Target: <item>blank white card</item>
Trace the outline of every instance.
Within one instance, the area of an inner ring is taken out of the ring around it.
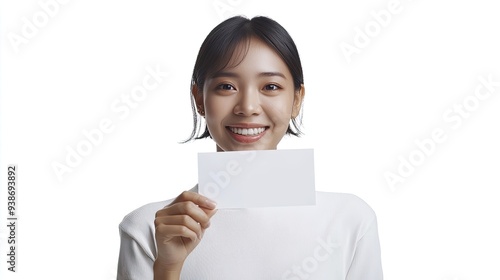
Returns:
[[[314,155],[312,149],[298,149],[294,150],[269,150],[198,153],[198,192],[203,195],[217,202],[217,208],[239,208],[284,206],[315,205]]]

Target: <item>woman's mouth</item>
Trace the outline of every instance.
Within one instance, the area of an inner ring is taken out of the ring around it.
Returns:
[[[229,133],[233,138],[235,140],[242,143],[252,143],[257,141],[262,137],[263,137],[266,132],[268,127],[263,126],[261,127],[250,127],[252,128],[244,127],[238,127],[228,126],[226,127],[229,132]]]

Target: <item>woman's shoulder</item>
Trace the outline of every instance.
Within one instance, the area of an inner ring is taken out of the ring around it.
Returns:
[[[332,212],[337,217],[341,216],[351,220],[356,220],[360,222],[370,223],[376,220],[376,215],[374,211],[370,205],[364,200],[356,195],[348,193],[325,192],[321,191],[316,191],[316,205],[324,211]]]
[[[121,242],[120,248],[120,260],[122,261],[129,260],[130,256],[133,255],[137,257],[141,253],[148,257],[151,261],[155,259],[156,250],[155,237],[155,228],[154,223],[156,212],[161,209],[171,201],[171,200],[149,203],[138,208],[127,214],[123,219],[119,225],[119,229]]]

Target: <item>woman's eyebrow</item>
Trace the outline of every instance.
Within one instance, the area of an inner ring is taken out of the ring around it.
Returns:
[[[260,76],[278,76],[284,78],[282,79],[286,79],[285,75],[283,73],[279,72],[263,72],[258,75]]]
[[[222,71],[218,72],[217,72],[212,75],[212,78],[227,77],[233,77],[238,78],[240,77],[237,73],[233,72]],[[260,77],[278,76],[284,78],[282,79],[286,79],[286,77],[283,73],[279,72],[262,72],[257,75]]]

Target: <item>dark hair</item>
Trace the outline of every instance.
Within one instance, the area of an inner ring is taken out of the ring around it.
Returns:
[[[191,82],[191,86],[196,85],[199,89],[203,89],[205,80],[213,74],[227,67],[238,45],[242,42],[246,42],[248,47],[251,38],[256,37],[260,39],[279,54],[287,66],[292,75],[295,91],[299,90],[304,82],[302,68],[300,58],[295,43],[286,30],[278,22],[266,17],[260,16],[250,19],[240,16],[235,16],[224,21],[215,27],[208,35],[201,46],[198,55],[194,68]],[[200,136],[201,119],[197,112],[193,95],[191,93],[191,104],[193,116],[193,129],[190,137],[185,142],[195,139],[203,139],[211,136],[207,126],[205,126],[205,131]],[[298,136],[302,133],[295,118],[291,120],[294,130],[289,125],[286,133],[291,135]],[[248,51],[248,48],[244,52]]]

